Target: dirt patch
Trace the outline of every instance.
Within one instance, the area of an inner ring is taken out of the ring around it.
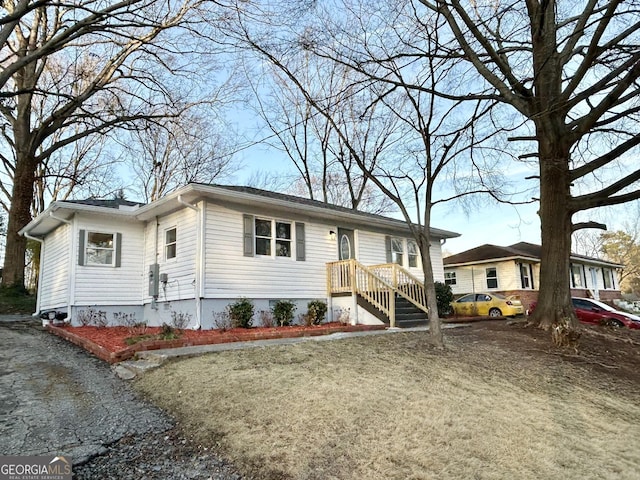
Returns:
[[[640,470],[640,362],[637,332],[584,329],[581,350],[558,351],[550,347],[549,334],[494,320],[446,332],[447,350],[433,350],[424,331],[220,353],[172,363],[141,378],[135,385],[162,407],[174,414],[194,444],[218,448],[230,459],[256,478],[327,479],[405,479],[409,478],[486,479],[592,478],[633,479]]]
[[[479,341],[496,345],[514,352],[526,352],[533,355],[538,354],[542,357],[550,356],[560,358],[565,361],[590,367],[594,372],[605,373],[607,378],[626,383],[640,385],[640,330],[632,330],[624,328],[611,328],[599,326],[580,325],[581,334],[577,348],[556,348],[551,345],[549,333],[538,329],[525,327],[526,321],[490,321],[472,324],[469,328],[447,331],[447,336],[458,337],[473,337],[474,341]]]

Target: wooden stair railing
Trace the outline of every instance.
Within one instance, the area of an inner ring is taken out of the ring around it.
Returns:
[[[424,284],[397,264],[387,264],[368,267],[358,262],[354,259],[333,262],[327,263],[327,290],[330,295],[342,293],[349,293],[360,296],[389,318],[391,328],[395,326],[395,294],[400,295],[426,313],[428,313]]]
[[[378,276],[391,284],[397,293],[406,299],[418,308],[428,314],[426,292],[423,282],[399,265],[394,263],[375,265],[367,268]]]

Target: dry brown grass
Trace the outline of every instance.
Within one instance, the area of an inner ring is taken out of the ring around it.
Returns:
[[[445,353],[431,349],[423,332],[390,335],[220,353],[172,363],[144,376],[136,385],[160,405],[176,415],[185,429],[202,445],[217,446],[240,467],[259,478],[330,479],[637,479],[640,474],[640,394],[634,385],[608,383],[604,377],[597,382],[587,368],[562,361],[559,357],[517,353],[493,344],[471,342],[463,338],[450,338]]]

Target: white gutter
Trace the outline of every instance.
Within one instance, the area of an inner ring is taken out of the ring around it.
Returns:
[[[44,241],[43,239],[32,236],[26,232],[23,232],[23,236],[28,239],[41,243],[38,277],[38,282],[40,282],[42,278],[43,263],[42,261],[44,254]],[[38,284],[36,292],[36,306],[35,311],[31,316],[37,316],[40,312],[40,302],[41,290]]]

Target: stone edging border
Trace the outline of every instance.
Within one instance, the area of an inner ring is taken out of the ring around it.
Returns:
[[[246,334],[227,334],[223,333],[212,341],[211,337],[198,339],[153,340],[141,342],[116,352],[111,351],[82,336],[74,334],[71,329],[49,325],[45,328],[50,332],[86,350],[102,360],[112,364],[127,360],[135,356],[137,352],[162,349],[246,341],[304,337],[326,335],[343,332],[356,332],[386,329],[386,325],[351,325],[337,326],[333,325],[326,328],[315,328],[307,330],[297,330],[287,331],[284,327],[281,331],[258,332],[247,331]]]

